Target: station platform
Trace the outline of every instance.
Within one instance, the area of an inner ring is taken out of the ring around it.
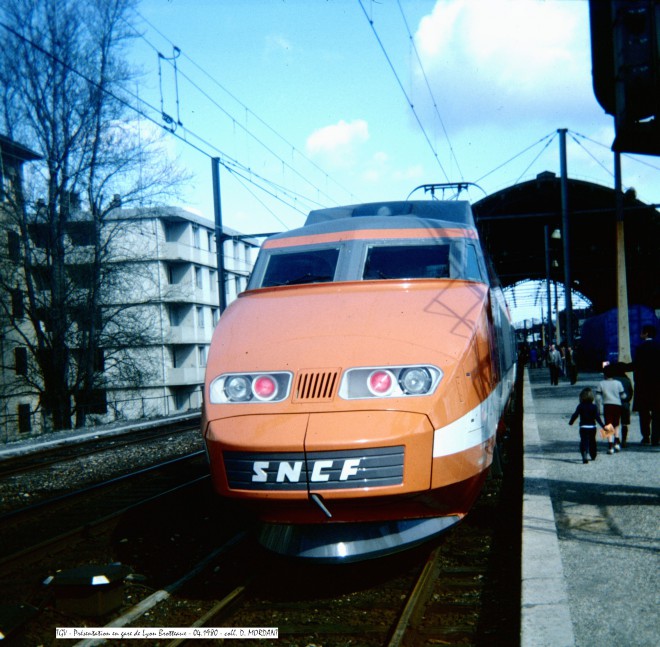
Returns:
[[[597,459],[584,465],[579,450],[578,422],[568,425],[582,387],[595,387],[602,377],[600,373],[582,374],[574,386],[565,380],[551,387],[548,368],[529,369],[525,370],[524,394],[524,486],[523,507],[521,647],[655,647],[660,644],[660,590],[658,576],[660,572],[660,448],[641,444],[638,415],[633,412],[627,447],[612,455],[607,455],[607,443],[599,438]]]

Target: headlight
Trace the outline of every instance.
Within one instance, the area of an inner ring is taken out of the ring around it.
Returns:
[[[423,396],[428,395],[434,392],[443,376],[442,372],[439,368],[429,365],[416,365],[414,366],[377,367],[352,368],[346,371],[343,376],[339,391],[340,398],[348,399]]]
[[[403,369],[399,375],[399,384],[404,392],[409,395],[424,395],[429,392],[432,382],[432,378],[428,369],[424,367],[415,367]]]
[[[209,401],[214,404],[258,402],[279,402],[287,398],[289,394],[292,377],[291,373],[284,372],[266,373],[225,374],[218,377],[211,382],[209,389]]]
[[[251,382],[249,376],[239,375],[235,375],[233,376],[229,376],[225,381],[223,391],[228,401],[246,401],[250,399],[251,395]]]

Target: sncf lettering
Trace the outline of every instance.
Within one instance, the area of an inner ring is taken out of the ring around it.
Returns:
[[[268,478],[267,470],[269,466],[269,462],[265,461],[257,461],[253,463],[253,471],[252,482],[267,482]]]
[[[357,474],[361,459],[357,458],[355,459],[349,459],[345,460],[341,472],[339,479],[341,481],[347,480],[351,476],[353,476]]]
[[[286,479],[290,482],[299,482],[303,463],[302,461],[297,461],[292,464],[285,462],[280,462],[277,475],[276,482],[284,482]]]
[[[321,461],[316,461],[313,468],[311,478],[310,480],[313,482],[324,482],[329,480],[330,476],[329,474],[323,474],[322,471],[325,468],[331,468],[334,462],[330,460],[323,460]]]
[[[358,474],[361,458],[339,460],[318,460],[308,463],[307,467],[311,468],[311,472],[303,471],[305,461],[253,461],[253,473],[251,479],[252,483],[263,483],[272,482],[283,483],[287,482],[298,483],[306,479],[306,475],[309,474],[309,482],[318,483],[333,481],[347,481]],[[341,464],[341,470],[337,469]],[[333,471],[335,465],[337,466]]]

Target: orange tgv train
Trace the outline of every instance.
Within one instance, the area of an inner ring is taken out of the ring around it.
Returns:
[[[222,314],[213,337],[207,366],[202,426],[214,487],[221,496],[235,499],[257,516],[260,544],[277,553],[324,562],[356,561],[395,552],[429,539],[461,520],[477,498],[493,458],[497,429],[512,389],[516,362],[513,331],[501,289],[488,266],[468,201],[424,200],[362,204],[311,211],[304,227],[269,237],[261,249],[246,291]]]

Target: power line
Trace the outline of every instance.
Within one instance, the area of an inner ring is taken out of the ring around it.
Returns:
[[[515,181],[512,186],[515,186],[534,164],[547,149],[553,140],[552,138],[547,141],[545,145],[539,152],[536,156],[524,170]]]
[[[650,163],[642,159],[640,159],[636,156],[625,153],[621,156],[637,163],[648,167],[656,171],[660,171],[660,167]],[[568,131],[573,135],[580,138],[590,142],[606,149],[611,152],[611,144],[604,144],[593,139],[583,134],[573,131]],[[586,147],[584,150],[586,151]]]
[[[539,140],[535,142],[512,157],[506,161],[502,163],[493,169],[476,180],[476,183],[478,183],[482,180],[491,175],[516,159],[542,142],[549,138],[554,138],[557,134],[555,130]]]
[[[456,156],[443,120],[440,114],[437,103],[420,56],[416,46],[402,7],[400,0],[397,0],[401,15],[420,69],[424,78],[427,89],[432,101],[433,107],[448,144],[450,152],[456,164],[461,180],[465,179]]]
[[[192,147],[199,152],[210,158],[214,157],[200,148],[191,144],[170,130],[166,128],[158,121],[129,103],[128,101],[102,86],[96,81],[88,77],[64,61],[25,36],[21,34],[2,21],[0,21],[0,26],[4,28],[16,37],[74,74],[111,97],[127,108],[134,111],[152,123],[177,137]],[[158,114],[158,109],[123,87],[122,90],[135,99],[141,104],[145,105]]]
[[[404,96],[430,149],[436,161],[446,180],[449,182],[450,180],[439,158],[438,154],[433,146],[427,133],[414,106],[405,90],[398,74],[380,38],[373,22],[370,18],[361,0],[358,0],[364,14],[371,27],[373,33],[377,41]]]
[[[186,59],[214,84],[224,92],[234,101],[245,110],[247,114],[252,115],[255,119],[299,156],[330,181],[349,195],[353,196],[352,192],[332,177],[320,166],[295,146],[238,98],[183,51],[179,50],[182,56]],[[234,117],[203,90],[188,76],[182,73],[185,78],[206,98],[274,156],[300,176],[304,180],[310,184],[314,184],[305,178],[291,167],[276,153],[268,147],[255,135],[245,127],[241,125],[240,121]],[[139,12],[135,12],[140,18],[165,40],[173,46],[172,41]],[[157,47],[150,42],[146,37],[135,30],[139,37],[160,54]],[[326,196],[332,201],[336,203],[330,196]]]
[[[92,85],[124,106],[138,114],[203,155],[211,159],[220,155],[221,159],[220,163],[228,170],[235,171],[231,168],[231,164],[244,170],[253,178],[257,177],[265,183],[277,187],[284,193],[293,196],[293,193],[282,187],[259,176],[229,156],[214,145],[181,124],[181,130],[188,135],[193,137],[216,154],[212,154],[200,146],[194,144],[175,131],[164,125],[141,109],[132,104],[128,101],[79,71],[71,65],[20,33],[2,21],[0,21],[0,25],[20,40],[63,67],[86,82]],[[159,113],[157,108],[126,88],[120,88],[139,105],[147,106],[152,112]],[[284,203],[298,211],[298,208],[278,198]],[[318,204],[313,199],[305,198],[312,204]],[[295,202],[301,195],[297,193],[297,198],[290,198]],[[268,193],[264,188],[253,182],[257,186]]]

